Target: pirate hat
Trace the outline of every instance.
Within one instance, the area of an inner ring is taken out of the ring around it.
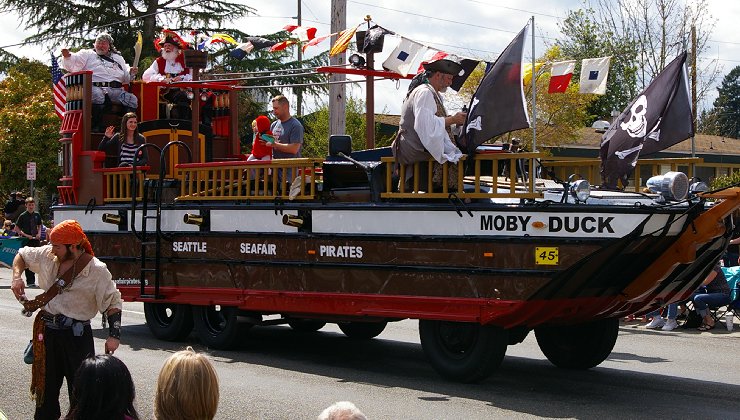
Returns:
[[[165,43],[169,43],[181,49],[187,49],[187,44],[178,34],[171,30],[164,28],[159,38],[154,42],[156,50],[159,52]]]
[[[463,68],[461,64],[452,56],[447,56],[446,58],[438,59],[438,60],[423,64],[424,69],[429,71],[440,72],[452,75],[458,75],[463,72]]]

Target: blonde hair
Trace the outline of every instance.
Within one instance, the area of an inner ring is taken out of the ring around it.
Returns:
[[[159,420],[196,420],[213,419],[217,411],[219,399],[219,387],[217,374],[213,366],[206,356],[196,353],[189,345],[185,350],[176,352],[166,360],[159,374],[156,389],[154,405],[154,417]]]

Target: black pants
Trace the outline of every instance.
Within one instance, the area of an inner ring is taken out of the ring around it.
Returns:
[[[35,273],[29,269],[25,269],[24,271],[26,278],[26,282],[27,286],[29,286],[35,284]],[[36,247],[40,246],[40,241],[35,239],[31,239],[27,242],[26,246],[31,247]]]
[[[75,372],[81,364],[84,359],[95,354],[92,332],[90,325],[85,325],[83,335],[78,337],[73,336],[72,328],[59,330],[46,327],[44,337],[46,356],[45,389],[42,405],[36,407],[35,419],[40,420],[52,419],[57,420],[61,416],[59,400],[60,392],[63,381],[66,377],[69,398],[71,398]]]

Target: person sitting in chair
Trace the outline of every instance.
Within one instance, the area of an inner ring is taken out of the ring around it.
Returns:
[[[129,67],[119,52],[115,49],[113,39],[108,33],[101,33],[96,37],[93,49],[87,49],[72,53],[66,48],[62,49],[62,67],[71,73],[86,70],[92,71],[92,128],[94,132],[102,132],[102,116],[111,103],[120,104],[127,108],[127,112],[135,111],[138,106],[138,100],[136,96],[124,90],[124,85],[128,84],[138,71],[138,67]]]
[[[161,54],[142,75],[142,80],[146,82],[163,82],[168,83],[192,80],[192,69],[186,67],[182,50],[187,48],[187,44],[174,31],[164,29],[161,38],[155,42],[155,46]],[[172,109],[170,113],[170,118],[177,119],[190,119],[190,101],[185,90],[172,87],[174,88],[163,88],[162,97],[169,103],[173,105]]]

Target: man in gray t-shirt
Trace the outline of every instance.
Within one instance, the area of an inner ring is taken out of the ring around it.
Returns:
[[[291,116],[289,107],[289,103],[286,97],[279,95],[272,99],[273,112],[277,120],[271,124],[271,130],[276,141],[273,145],[273,158],[290,158],[301,157],[301,152],[304,134],[304,128],[298,120]]]

